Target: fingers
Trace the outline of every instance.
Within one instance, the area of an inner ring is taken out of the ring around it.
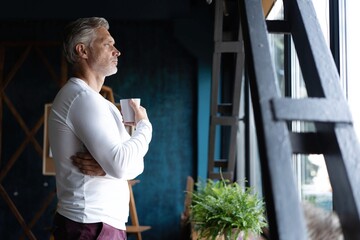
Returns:
[[[76,158],[80,159],[89,160],[93,160],[95,161],[91,154],[88,152],[77,152],[75,156]]]
[[[100,166],[90,165],[82,165],[74,162],[74,164],[79,170],[79,171],[85,175],[94,176],[105,176],[106,174]]]
[[[147,112],[145,108],[141,106],[140,106],[136,109],[138,110],[134,110],[135,112],[135,117],[136,123],[141,120],[144,119],[148,119]]]
[[[72,159],[74,164],[78,165],[87,166],[97,166],[98,164],[95,159],[94,160],[91,156],[89,157],[86,155],[87,156],[77,155],[76,156],[72,156],[71,159]]]
[[[88,153],[84,153],[80,152],[82,153],[78,153],[70,158],[72,159],[74,165],[78,168],[80,172],[86,175],[93,176],[105,176],[106,174],[105,172],[95,159]]]
[[[134,127],[136,126],[136,123],[134,122],[124,122],[124,125]]]
[[[135,110],[139,107],[140,107],[140,103],[135,101],[133,100],[135,99],[130,99],[129,103],[131,107]]]
[[[135,122],[124,122],[125,125],[132,126],[136,126],[136,125],[139,121],[144,119],[148,119],[148,117],[147,112],[145,108],[138,103],[140,102],[135,101],[132,99],[130,99],[129,103],[132,108],[133,108],[135,115]]]
[[[143,113],[145,112],[146,114],[146,109],[137,102],[132,99],[130,99],[130,104],[131,106],[135,112],[135,113],[139,112]]]
[[[80,172],[84,174],[84,175],[95,176],[104,176],[107,174],[103,171],[101,170],[103,169],[93,169],[95,168],[89,169],[79,168]]]

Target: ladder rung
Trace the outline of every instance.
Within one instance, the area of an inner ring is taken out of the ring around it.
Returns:
[[[216,125],[226,125],[231,126],[237,124],[240,119],[238,117],[230,116],[212,116],[211,118],[211,122]]]
[[[242,43],[238,41],[230,41],[228,42],[216,42],[215,45],[215,52],[218,53],[237,53],[242,52]]]
[[[214,160],[214,167],[221,168],[227,168],[228,166],[228,160],[226,159],[216,159],[218,160]]]
[[[209,178],[212,179],[221,179],[223,177],[225,179],[229,179],[227,180],[233,181],[233,178],[234,174],[231,170],[231,172],[223,172],[219,173],[211,172],[209,174]]]
[[[268,20],[266,21],[267,27],[268,32],[273,33],[279,33],[286,34],[290,34],[290,27],[289,22],[282,20]]]
[[[289,135],[291,142],[292,148],[292,152],[295,154],[316,154],[329,153],[330,151],[334,151],[335,148],[336,150],[336,143],[333,139],[335,138],[330,137],[329,134],[318,132],[314,132],[300,133],[290,132]]]
[[[352,121],[351,115],[348,109],[347,103],[341,100],[337,100],[321,98],[306,98],[302,99],[280,98],[275,98],[271,100],[273,109],[273,115],[276,120],[293,121],[307,121],[320,122],[343,123],[351,123]]]
[[[232,113],[232,106],[234,106],[230,103],[221,103],[223,104],[218,104],[218,113],[222,114],[226,114],[228,115]]]

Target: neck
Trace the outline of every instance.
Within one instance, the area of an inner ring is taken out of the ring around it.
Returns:
[[[104,77],[100,77],[90,73],[91,72],[78,71],[74,70],[73,72],[73,76],[80,79],[90,86],[94,91],[99,92],[100,92],[101,89],[104,83],[105,78]]]

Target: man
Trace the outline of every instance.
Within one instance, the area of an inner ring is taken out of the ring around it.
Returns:
[[[132,179],[142,173],[144,166],[143,158],[147,151],[152,135],[152,126],[148,118],[145,108],[131,101],[131,105],[135,113],[136,130],[132,136],[128,134],[123,123],[121,114],[115,106],[99,94],[106,77],[116,73],[118,60],[120,53],[115,46],[115,41],[108,31],[109,27],[108,22],[103,18],[93,17],[89,18],[81,18],[71,23],[65,28],[64,41],[64,52],[68,61],[72,66],[72,76],[55,97],[49,118],[49,141],[55,163],[58,206],[54,222],[54,237],[61,240],[74,239],[104,239],[121,240],[126,239],[125,225],[129,214],[129,190],[127,180]]]

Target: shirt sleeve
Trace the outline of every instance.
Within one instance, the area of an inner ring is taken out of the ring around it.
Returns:
[[[152,126],[150,122],[146,120],[139,121],[137,125],[134,134],[130,137],[120,119],[116,118],[113,114],[110,109],[109,103],[99,95],[98,96],[93,93],[83,92],[73,102],[68,117],[69,125],[72,125],[73,130],[77,137],[82,141],[89,152],[94,157],[104,170],[108,174],[113,177],[123,179],[132,179],[142,173],[144,168],[144,164],[143,159],[148,150],[152,135]]]

